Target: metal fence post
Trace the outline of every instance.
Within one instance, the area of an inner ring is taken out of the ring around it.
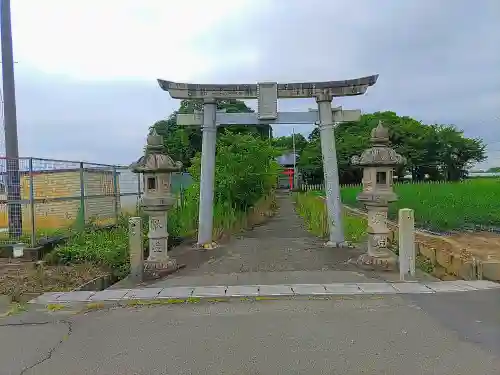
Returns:
[[[36,221],[35,206],[34,181],[33,174],[33,159],[31,156],[29,159],[29,202],[30,206],[31,224],[31,247],[34,248],[36,244],[36,226],[35,219]]]
[[[115,199],[115,224],[117,224],[119,219],[120,210],[119,203],[119,199],[120,197],[118,187],[118,177],[117,170],[116,166],[113,166],[113,192]]]
[[[83,230],[85,229],[85,191],[84,170],[84,163],[80,161],[80,211],[80,216],[79,221],[80,229]]]

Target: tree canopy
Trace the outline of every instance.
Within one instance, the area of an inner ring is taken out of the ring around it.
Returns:
[[[154,127],[159,135],[163,135],[164,139],[164,143],[172,157],[176,160],[180,160],[186,169],[191,166],[191,160],[197,152],[201,152],[202,140],[202,135],[200,127],[188,126],[178,126],[176,120],[177,114],[190,114],[196,111],[202,111],[203,105],[202,101],[186,100],[182,100],[179,109],[171,114],[167,119],[158,121],[150,127],[150,132]],[[227,113],[253,113],[253,109],[249,108],[243,101],[237,100],[221,100],[217,102],[217,110],[226,110]],[[271,133],[269,124],[264,126],[232,126],[227,128],[230,132],[243,134],[250,133],[257,134],[264,138],[268,138]],[[218,127],[218,133],[225,131],[224,127]]]
[[[381,121],[389,129],[391,144],[397,152],[406,157],[408,163],[395,172],[400,178],[409,172],[414,180],[422,180],[427,177],[433,180],[447,180],[456,181],[466,176],[467,170],[475,163],[485,160],[485,145],[481,139],[465,137],[462,131],[451,125],[436,124],[428,125],[407,116],[398,116],[395,112],[388,111],[362,115],[359,121],[339,124],[335,129],[336,144],[339,167],[339,176],[341,183],[359,183],[361,179],[361,170],[350,165],[351,156],[360,154],[370,146],[370,132]],[[164,136],[164,142],[171,156],[176,160],[182,161],[186,169],[190,167],[196,154],[201,151],[202,137],[200,128],[177,126],[176,115],[180,113],[191,113],[202,110],[202,103],[198,101],[183,100],[178,110],[171,114],[167,119],[156,122],[150,127]],[[316,126],[307,139],[299,133],[295,135],[296,151],[299,155],[298,166],[306,180],[311,183],[320,183],[323,179],[323,171],[319,129]],[[219,139],[222,132],[229,132],[235,134],[256,136],[261,139],[268,139],[271,135],[270,125],[253,126],[230,126],[226,128],[218,127]],[[217,105],[217,109],[232,113],[250,113],[254,111],[241,100],[220,100]],[[278,152],[285,153],[293,150],[292,135],[272,139],[269,143]],[[234,142],[240,138],[233,138]]]
[[[284,152],[293,152],[293,139],[295,136],[295,147],[296,153],[300,154],[307,145],[307,140],[302,134],[298,133],[293,137],[292,135],[288,136],[277,137],[272,139],[272,144],[276,147]]]
[[[431,180],[457,180],[465,176],[469,167],[474,163],[485,160],[485,146],[482,140],[465,137],[462,131],[451,125],[426,125],[407,116],[398,116],[393,112],[388,111],[362,115],[359,122],[340,123],[335,129],[336,144],[339,167],[339,178],[342,183],[357,183],[361,181],[361,170],[350,166],[350,158],[354,155],[360,155],[370,144],[370,133],[380,119],[389,130],[391,143],[396,151],[407,158],[407,164],[395,172],[402,177],[406,172],[411,174],[413,180],[423,180],[427,174]],[[314,183],[321,181],[323,176],[319,129],[315,128],[308,138],[308,143],[301,153],[298,164],[306,179]]]

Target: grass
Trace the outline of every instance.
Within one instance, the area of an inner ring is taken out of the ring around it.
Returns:
[[[42,229],[36,230],[34,240],[36,246],[40,240],[45,239],[67,235],[68,235],[76,231],[71,226],[67,228],[47,229]],[[31,228],[23,227],[23,232],[19,237],[14,239],[10,237],[8,232],[4,232],[0,233],[0,244],[22,243],[31,246],[32,240]]]
[[[68,265],[86,263],[91,264],[110,273],[119,279],[125,277],[129,272],[129,253],[128,216],[122,215],[115,228],[108,230],[81,232],[75,234],[63,244],[56,247],[46,258],[48,264],[59,264]],[[226,232],[233,232],[241,230],[251,223],[252,216],[262,217],[274,204],[274,194],[263,198],[247,211],[243,212],[238,211],[228,205],[216,204],[214,208],[214,238],[218,239]],[[196,234],[198,217],[198,200],[188,196],[182,203],[168,213],[168,231],[170,236],[181,237],[191,237]],[[144,247],[147,248],[148,244],[147,234],[148,228],[148,218],[143,214],[143,233]]]
[[[328,234],[328,225],[326,209],[324,200],[320,198],[316,192],[310,192],[306,193],[295,193],[294,197],[297,213],[302,217],[310,232],[322,238],[327,238]],[[344,233],[346,241],[353,243],[358,243],[362,241],[366,234],[367,222],[365,218],[351,215],[350,216],[344,211],[343,216]]]
[[[13,304],[12,302],[7,312],[0,314],[0,318],[2,318],[6,317],[20,314],[26,311],[27,311],[27,305],[15,302]]]
[[[390,205],[389,214],[390,219],[396,219],[398,210],[402,208],[409,208],[414,209],[417,226],[437,231],[456,230],[479,226],[484,227],[500,227],[500,178],[475,178],[462,182],[433,183],[395,184],[395,191],[399,197],[397,201]],[[353,207],[361,207],[355,198],[361,190],[361,186],[354,186],[341,188],[342,202]],[[310,192],[319,196],[322,192]]]

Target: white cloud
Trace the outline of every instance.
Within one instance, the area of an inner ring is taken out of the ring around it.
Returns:
[[[246,0],[212,0],[207,2],[194,0],[175,1],[159,0],[43,0],[24,0],[12,2],[13,32],[15,39],[15,57],[20,63],[33,66],[46,73],[64,75],[83,80],[104,80],[140,78],[151,80],[163,75],[178,80],[188,80],[199,74],[207,72],[214,68],[215,61],[191,48],[191,43],[199,36],[210,31],[213,26],[227,18],[244,10],[250,3]],[[244,52],[239,59],[249,58]]]

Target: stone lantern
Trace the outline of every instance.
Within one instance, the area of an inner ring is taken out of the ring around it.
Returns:
[[[387,216],[389,204],[397,200],[397,196],[393,190],[393,172],[395,167],[406,162],[404,157],[398,154],[390,146],[389,133],[380,120],[378,126],[372,130],[371,135],[372,148],[367,149],[359,156],[353,156],[351,160],[352,165],[363,167],[362,191],[357,197],[358,201],[363,203],[368,213],[368,225],[367,232],[368,236],[367,253],[358,258],[358,264],[374,266],[380,266],[387,269],[396,269],[397,260],[394,254],[388,248],[389,229],[387,225]]]
[[[144,195],[141,202],[141,206],[145,213],[149,215],[149,230],[148,234],[149,244],[149,252],[147,260],[145,262],[145,271],[156,275],[162,271],[175,269],[177,268],[176,261],[167,255],[168,243],[167,220],[167,213],[171,207],[175,204],[176,198],[171,192],[171,173],[178,171],[182,168],[182,163],[178,161],[174,162],[172,158],[167,154],[166,148],[163,144],[163,137],[159,135],[154,130],[147,138],[147,144],[144,156],[130,166],[131,172],[143,174]]]

